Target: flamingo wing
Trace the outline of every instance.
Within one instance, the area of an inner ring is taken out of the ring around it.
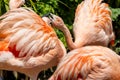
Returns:
[[[115,76],[119,76],[118,75],[116,75],[120,73],[119,67],[120,63],[120,61],[119,63],[120,58],[116,53],[109,49],[105,47],[97,46],[88,46],[80,48],[79,48],[71,51],[64,57],[58,65],[57,69],[56,70],[49,80],[119,80],[120,78],[120,76],[118,77]],[[115,71],[116,69],[117,71],[117,72]],[[114,78],[116,77],[116,79]]]
[[[57,65],[61,58],[65,55],[66,51],[63,44],[62,43],[58,38],[56,35],[55,31],[49,25],[43,21],[41,17],[39,17],[36,13],[31,10],[27,8],[17,8],[19,9],[14,9],[7,12],[7,13],[0,17],[0,39],[1,43],[4,43],[4,45],[0,46],[0,51],[4,51],[7,50],[11,53],[7,55],[11,55],[13,56],[12,58],[8,58],[8,60],[4,62],[5,61],[1,62],[5,65],[3,66],[7,65],[10,67],[4,67],[0,66],[1,69],[14,70],[27,74],[29,76],[31,76],[31,72],[34,75],[39,73],[41,70],[49,68],[53,66]],[[6,52],[1,52],[2,55],[6,54]],[[35,68],[35,70],[33,69],[31,68]],[[14,69],[12,68],[15,67]],[[28,70],[29,69],[31,70]]]
[[[111,16],[111,12],[108,6],[108,4],[102,2],[102,0],[85,0],[80,4],[79,4],[76,10],[74,23],[73,25],[73,29],[75,37],[75,43],[78,44],[84,45],[95,44],[99,44],[105,46],[107,46],[109,42],[113,42],[115,38],[113,30]]]

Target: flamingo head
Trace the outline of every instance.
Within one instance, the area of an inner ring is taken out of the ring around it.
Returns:
[[[24,6],[25,0],[10,0],[9,3],[10,10],[11,9],[15,9],[21,7],[23,4]]]
[[[45,16],[48,18],[49,18],[49,22],[51,25],[51,26],[61,30],[62,28],[63,30],[64,25],[65,25],[61,17],[58,16],[51,13],[50,13]]]
[[[52,22],[50,18],[49,17],[50,13],[48,13],[42,16],[43,21],[44,21],[50,26],[52,26],[51,23]]]

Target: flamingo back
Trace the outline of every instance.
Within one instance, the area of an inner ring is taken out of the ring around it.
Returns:
[[[85,0],[80,4],[79,4],[76,10],[74,23],[73,25],[73,29],[75,37],[75,43],[80,45],[81,43],[81,46],[85,45],[96,44],[106,46],[108,46],[108,43],[112,41],[113,42],[115,38],[113,30],[111,16],[111,12],[109,8],[108,4],[101,2],[104,0]]]
[[[119,67],[120,63],[120,59],[118,55],[116,53],[109,49],[104,47],[98,46],[87,46],[85,47],[79,48],[71,51],[64,57],[58,65],[57,69],[56,70],[49,80],[119,80],[120,78],[120,76],[117,75],[120,73],[120,69]]]
[[[55,31],[49,25],[43,21],[41,17],[40,17],[35,13],[31,10],[26,8],[21,8],[17,9],[11,10],[2,16],[0,18],[0,38],[1,42],[5,42],[6,48],[12,53],[14,57],[22,62],[23,60],[23,64],[20,66],[27,67],[33,67],[41,64],[42,62],[42,60],[44,60],[43,63],[45,64],[53,59],[57,59],[56,62],[57,64],[61,58],[65,55],[66,51],[63,44],[60,41],[56,35]],[[37,58],[39,62],[37,64]],[[47,57],[45,56],[46,54],[47,56]],[[16,65],[18,65],[17,62]],[[56,57],[58,58],[54,58],[55,57]],[[4,47],[3,45],[2,47]],[[46,63],[45,62],[46,59]],[[34,62],[31,62],[32,61]]]

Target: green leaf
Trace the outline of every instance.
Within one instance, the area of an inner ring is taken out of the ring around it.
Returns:
[[[112,20],[115,21],[120,14],[120,8],[111,8],[112,12]]]

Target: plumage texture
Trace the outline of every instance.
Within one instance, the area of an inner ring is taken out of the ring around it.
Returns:
[[[102,0],[85,0],[80,4],[79,4],[76,10],[74,23],[73,24],[73,30],[74,38],[75,38],[73,43],[71,35],[70,33],[63,21],[59,16],[54,15],[53,14],[51,19],[52,21],[52,25],[61,30],[64,32],[68,46],[70,50],[82,47],[82,46],[91,45],[95,45],[108,46],[109,43],[114,41],[115,37],[112,26],[111,12],[108,6],[108,4],[104,3],[102,3]]]
[[[0,44],[3,44],[1,45],[0,46],[0,69],[7,70],[12,70],[20,72],[25,74],[32,78],[34,80],[36,80],[37,76],[39,73],[39,72],[43,70],[57,65],[61,58],[66,54],[66,50],[64,46],[60,40],[58,38],[54,30],[48,24],[43,21],[41,17],[40,17],[35,13],[31,10],[27,8],[15,8],[17,9],[12,9],[0,17]]]
[[[24,6],[25,0],[10,0],[9,3],[10,10],[11,9],[16,9],[22,6],[23,4]]]
[[[120,57],[114,52],[108,48],[100,46],[88,46],[80,48],[70,51],[62,60],[61,60],[56,70],[49,80],[120,80],[120,66],[119,68],[120,62]]]
[[[108,6],[108,4],[104,3],[102,3],[102,0],[86,0],[84,1],[80,4],[78,6],[76,10],[74,23],[73,26],[74,26],[73,29],[74,34],[75,38],[75,44],[89,45],[94,44],[96,45],[97,44],[99,45],[108,46],[108,43],[113,40],[114,40],[115,37],[114,36],[112,25],[111,12]],[[85,42],[84,43],[84,44],[81,43]]]

